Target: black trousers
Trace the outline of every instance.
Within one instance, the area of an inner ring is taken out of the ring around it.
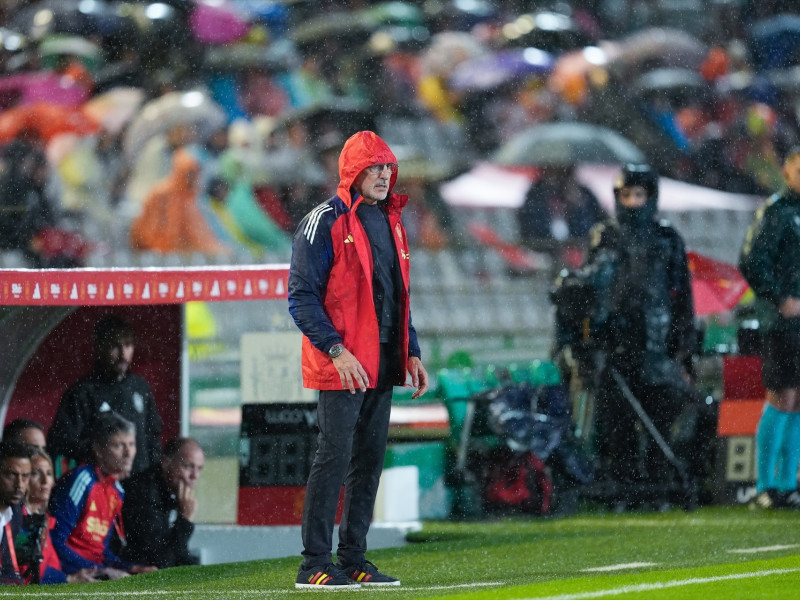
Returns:
[[[341,486],[345,488],[343,512],[339,529],[338,561],[345,566],[360,564],[364,560],[366,549],[366,538],[372,518],[377,491],[386,451],[393,386],[391,375],[395,344],[382,344],[379,374],[377,387],[351,394],[349,390],[320,391],[317,411],[319,428],[318,445],[312,464],[307,485],[302,522],[303,570],[332,563],[332,538]]]

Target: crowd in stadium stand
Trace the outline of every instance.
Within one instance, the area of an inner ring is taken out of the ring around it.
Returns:
[[[358,129],[374,129],[400,152],[401,183],[416,194],[408,219],[412,244],[440,248],[457,237],[436,185],[495,155],[515,134],[538,124],[570,121],[606,126],[631,140],[662,175],[728,191],[766,194],[780,185],[780,155],[799,138],[797,108],[800,91],[800,17],[792,1],[727,0],[677,3],[640,0],[500,1],[457,2],[453,0],[404,2],[231,0],[225,3],[179,0],[159,2],[12,0],[0,7],[0,136],[3,169],[0,179],[0,245],[23,256],[25,264],[50,268],[113,263],[116,250],[185,257],[197,253],[220,263],[288,258],[290,233],[313,202],[336,189],[336,157],[345,138]],[[541,166],[532,160],[528,170],[535,180]]]

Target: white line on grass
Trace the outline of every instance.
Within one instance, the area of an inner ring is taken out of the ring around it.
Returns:
[[[632,563],[626,563],[596,567],[582,569],[582,572],[600,572],[613,571],[646,567],[655,566],[657,563],[647,562],[634,562]]]
[[[728,553],[743,554],[759,553],[764,552],[777,551],[794,548],[800,546],[800,544],[790,544],[786,545],[778,545],[759,547],[752,548],[730,549],[729,548]]]
[[[729,580],[735,580],[760,577],[798,572],[800,568],[793,568],[789,569],[779,569],[701,578],[693,578],[689,579],[621,586],[617,588],[552,596],[527,598],[526,600],[581,600],[622,595],[631,593],[646,592],[657,590]]]
[[[131,591],[65,592],[55,591],[51,593],[40,593],[39,597],[56,598],[118,597],[122,594],[129,596],[165,596],[176,597],[188,595],[196,595],[206,597],[234,597],[238,598],[252,596],[263,597],[278,596],[282,597],[289,593],[303,594],[320,590],[306,589],[302,590],[292,589],[211,590],[188,589],[181,590],[149,590]],[[505,582],[476,582],[463,584],[428,586],[366,586],[361,588],[362,590],[391,592],[416,591],[433,591],[465,588],[498,587],[505,585]],[[12,596],[19,597],[19,593],[0,592],[0,597]],[[358,591],[356,590],[341,590],[345,591]]]

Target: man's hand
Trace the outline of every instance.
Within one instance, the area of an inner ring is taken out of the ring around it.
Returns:
[[[421,361],[418,357],[409,357],[407,361],[407,372],[411,375],[412,385],[416,390],[412,395],[412,399],[418,398],[424,395],[428,388],[428,374]]]
[[[182,481],[179,481],[177,494],[178,508],[181,515],[188,520],[192,522],[197,506],[197,501],[193,489]]]
[[[781,315],[785,318],[791,318],[800,316],[800,298],[792,297],[788,297],[780,304],[779,308]]]
[[[131,574],[136,574],[152,572],[158,570],[158,567],[150,565],[148,566],[138,565],[134,565],[129,572]]]
[[[85,568],[79,570],[72,574],[67,575],[67,583],[78,583],[95,582],[99,580],[94,577],[98,574],[98,570],[94,568]]]
[[[357,388],[366,393],[368,382],[368,377],[366,371],[358,360],[350,351],[345,348],[339,356],[331,359],[340,376],[343,389],[349,389],[353,395]]]
[[[128,577],[131,574],[126,571],[110,567],[108,567],[99,571],[98,574],[101,578],[106,578],[112,580]]]

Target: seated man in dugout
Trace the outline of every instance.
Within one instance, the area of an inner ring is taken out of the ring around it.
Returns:
[[[131,563],[116,556],[109,547],[112,531],[116,530],[123,537],[121,518],[124,494],[119,480],[129,475],[136,452],[135,427],[130,421],[113,412],[100,413],[91,428],[91,458],[88,463],[73,470],[59,480],[52,494],[51,513],[57,522],[50,535],[65,573],[70,574],[82,569],[95,568],[98,572],[97,578],[116,579],[132,574],[156,570],[156,566],[144,566]]]
[[[5,425],[2,434],[2,441],[6,443],[26,444],[34,447],[40,450],[45,450],[46,444],[46,439],[45,428],[41,423],[25,418],[16,418]]]
[[[198,559],[190,553],[188,546],[194,527],[193,519],[198,505],[193,490],[205,463],[203,450],[195,440],[188,438],[172,438],[164,447],[161,463],[133,476],[124,482],[125,498],[122,514],[127,544],[121,547],[120,555],[131,562],[153,564],[160,568],[198,564]]]

